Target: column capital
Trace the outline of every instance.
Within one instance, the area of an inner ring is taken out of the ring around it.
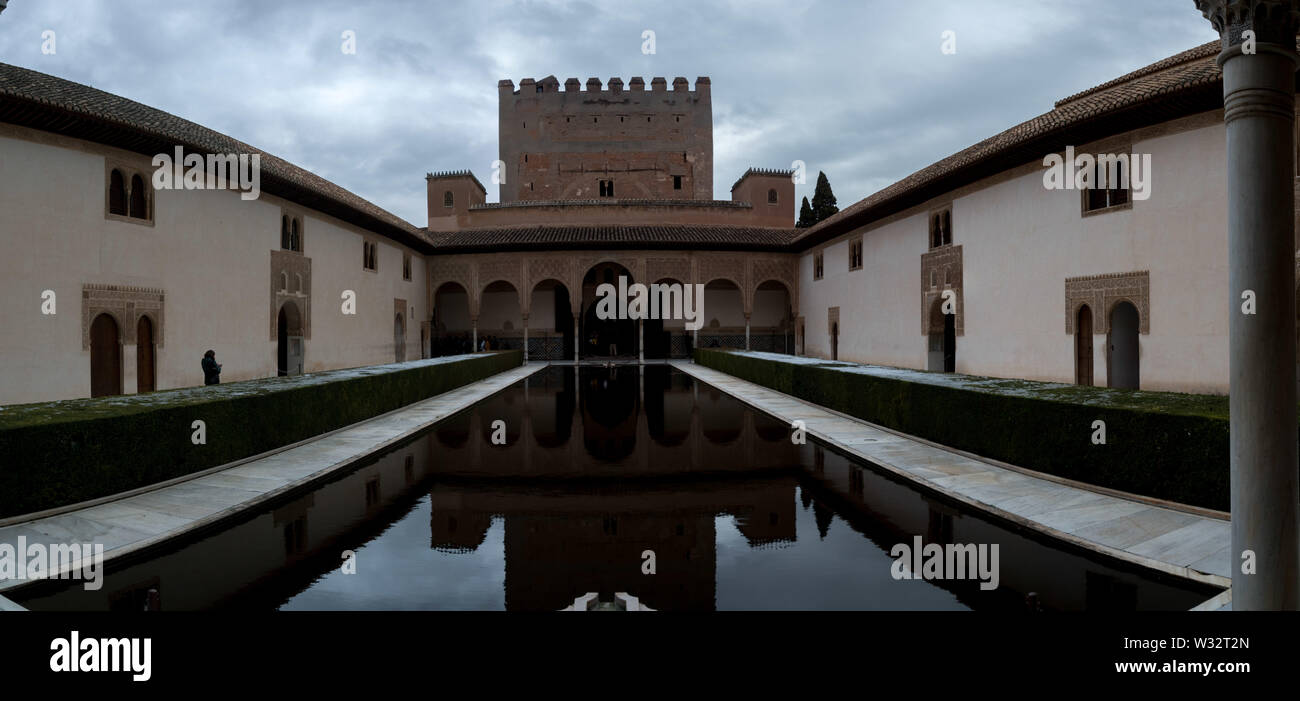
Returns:
[[[1253,31],[1256,44],[1278,44],[1291,54],[1295,54],[1296,36],[1300,28],[1300,0],[1194,0],[1196,7],[1221,35],[1223,54],[1239,50],[1244,41],[1244,31]]]

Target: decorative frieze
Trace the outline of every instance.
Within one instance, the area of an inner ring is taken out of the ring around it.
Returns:
[[[141,316],[147,316],[153,325],[154,341],[157,347],[163,347],[165,338],[164,313],[164,293],[163,289],[103,284],[83,284],[81,309],[83,338],[83,350],[90,350],[90,327],[93,320],[101,313],[107,313],[117,322],[123,344],[135,344],[138,323]]]
[[[1085,303],[1092,309],[1094,334],[1107,334],[1110,314],[1116,304],[1127,301],[1137,309],[1139,316],[1139,333],[1149,335],[1149,270],[1068,278],[1065,281],[1065,326],[1067,334],[1073,334],[1079,309]]]
[[[935,306],[942,304],[944,290],[952,290],[955,294],[955,331],[957,336],[964,336],[964,310],[962,245],[944,245],[923,253],[921,257],[921,288],[922,292],[921,321],[921,331],[924,336],[935,332],[936,319],[943,319],[934,315]],[[941,333],[943,328],[940,322],[937,331]]]

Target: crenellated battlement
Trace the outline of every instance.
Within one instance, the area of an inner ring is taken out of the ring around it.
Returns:
[[[705,76],[697,77],[692,91],[690,81],[683,77],[674,77],[670,91],[668,81],[662,77],[653,77],[648,91],[643,77],[634,76],[625,84],[621,78],[614,77],[604,84],[599,77],[591,77],[583,81],[575,77],[566,79],[562,85],[554,75],[538,80],[530,78],[521,79],[517,90],[512,79],[503,79],[498,82],[498,88],[504,98],[506,94],[521,98],[541,95],[578,93],[617,96],[629,93],[657,92],[694,94],[698,98],[709,96],[711,85],[710,77]]]

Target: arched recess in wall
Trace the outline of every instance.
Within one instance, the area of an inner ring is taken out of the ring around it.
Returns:
[[[141,315],[137,324],[136,338],[137,392],[148,392],[156,389],[156,345],[154,337],[154,325],[151,319],[146,315]]]
[[[762,281],[755,289],[752,302],[752,310],[750,322],[750,350],[793,354],[795,346],[792,296],[788,285],[782,281],[774,279]]]
[[[744,300],[741,288],[734,280],[723,278],[716,278],[705,283],[702,301],[697,311],[702,314],[703,325],[698,334],[698,345],[702,348],[744,348],[745,319],[744,314]]]
[[[1117,302],[1111,309],[1109,319],[1107,373],[1109,387],[1124,389],[1138,389],[1140,385],[1140,361],[1139,342],[1140,316],[1135,306],[1126,300]]]
[[[122,393],[122,357],[120,328],[113,316],[107,313],[100,313],[92,322],[90,330],[91,397],[96,397],[118,395]]]
[[[573,308],[569,288],[561,281],[549,277],[534,284],[530,294],[529,307],[529,360],[553,360],[572,359],[574,338]]]
[[[434,296],[432,353],[435,357],[472,352],[472,347],[469,296],[465,287],[456,282],[444,282],[435,291]]]
[[[1075,377],[1076,384],[1088,386],[1093,385],[1093,325],[1092,310],[1088,304],[1083,304],[1077,309],[1075,328]]]
[[[281,305],[277,318],[277,368],[278,376],[285,376],[301,374],[304,366],[304,352],[302,314],[295,302],[289,299]]]
[[[522,300],[519,292],[512,283],[502,280],[496,280],[485,286],[480,296],[478,320],[478,339],[487,341],[486,346],[488,350],[522,350]]]
[[[943,313],[944,299],[940,295],[934,299],[931,305],[928,328],[928,358],[927,369],[931,371],[950,373],[955,372],[956,339],[955,314]]]
[[[594,265],[586,271],[582,281],[581,302],[582,313],[579,331],[580,357],[636,356],[638,352],[637,322],[629,318],[623,319],[617,318],[617,296],[613,297],[614,305],[607,318],[602,318],[605,307],[600,304],[601,297],[596,293],[602,284],[612,285],[617,291],[620,277],[626,277],[628,289],[635,282],[628,268],[617,262],[605,261]]]

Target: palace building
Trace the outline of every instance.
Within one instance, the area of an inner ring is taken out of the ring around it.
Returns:
[[[427,174],[428,221],[412,224],[327,181],[245,143],[127,99],[23,68],[0,64],[0,327],[0,404],[143,392],[201,384],[200,358],[214,348],[225,381],[403,361],[481,348],[524,348],[530,360],[686,358],[694,347],[734,347],[946,372],[1132,388],[1221,393],[1228,390],[1228,293],[1222,80],[1215,41],[1058,101],[1051,110],[910,175],[810,228],[794,229],[795,187],[789,170],[751,168],[736,179],[729,200],[714,200],[710,81],[579,80],[502,80],[498,86],[500,159],[492,171],[498,202],[469,170]],[[595,312],[596,288],[624,277],[629,283],[703,285],[703,328],[688,331],[682,320],[601,319]],[[152,156],[177,149],[200,155],[260,154],[260,197],[247,201],[237,189],[155,189]],[[1142,196],[1102,175],[1084,189],[1046,187],[1044,158],[1069,153],[1150,157]]]

